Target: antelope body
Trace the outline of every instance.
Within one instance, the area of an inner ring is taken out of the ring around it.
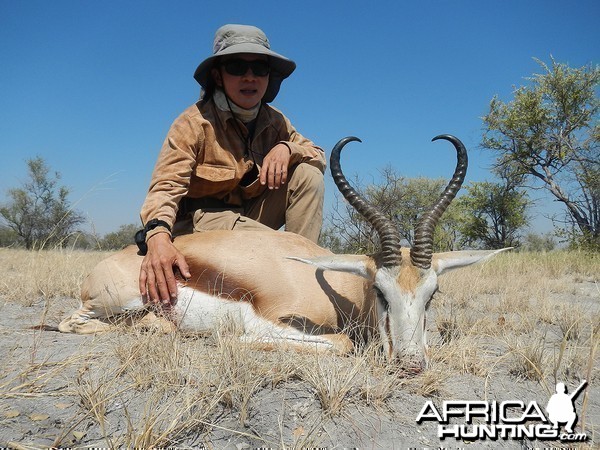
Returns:
[[[184,254],[192,275],[189,280],[180,282],[177,301],[165,314],[174,327],[193,332],[209,332],[224,322],[237,324],[245,341],[269,345],[280,343],[346,352],[358,341],[379,334],[386,355],[391,359],[408,356],[421,368],[426,364],[427,356],[425,325],[426,310],[437,287],[437,277],[446,271],[482,261],[501,251],[470,251],[433,254],[431,249],[435,224],[459,189],[466,171],[466,151],[458,139],[445,135],[437,137],[451,141],[458,151],[458,161],[454,176],[439,200],[421,220],[415,231],[415,245],[411,250],[401,248],[399,233],[393,224],[348,185],[339,165],[339,155],[345,144],[357,138],[344,138],[333,148],[330,167],[336,184],[349,203],[373,225],[380,237],[381,251],[375,255],[336,255],[298,235],[275,231],[213,231],[180,236],[174,239],[175,246]],[[110,329],[107,319],[121,314],[146,310],[138,289],[138,278],[142,259],[135,246],[130,246],[98,264],[82,284],[81,308],[60,323],[59,328],[62,332],[93,333]]]

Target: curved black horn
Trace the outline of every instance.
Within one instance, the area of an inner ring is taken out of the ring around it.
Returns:
[[[385,267],[400,265],[401,261],[401,250],[400,235],[394,224],[378,210],[357,193],[348,182],[342,172],[340,162],[340,154],[342,149],[349,142],[354,141],[363,142],[359,139],[351,136],[342,139],[335,145],[332,151],[330,159],[331,173],[335,183],[341,193],[351,206],[369,222],[374,228],[378,234],[381,246],[382,264]]]
[[[466,149],[461,141],[457,138],[451,135],[437,135],[432,141],[443,139],[451,142],[457,150],[457,164],[451,180],[434,206],[428,212],[424,213],[422,217],[415,228],[414,242],[410,252],[412,264],[423,269],[428,269],[431,265],[433,253],[433,235],[435,227],[439,220],[458,192],[464,180],[466,174],[468,163],[468,158]]]

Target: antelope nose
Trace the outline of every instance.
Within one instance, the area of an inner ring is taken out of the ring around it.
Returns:
[[[403,372],[412,375],[416,375],[420,373],[428,367],[428,359],[425,355],[421,354],[397,354],[394,359],[397,364],[401,366]]]
[[[427,368],[427,362],[425,358],[419,358],[413,357],[406,360],[406,371],[411,374],[415,375],[420,373]]]

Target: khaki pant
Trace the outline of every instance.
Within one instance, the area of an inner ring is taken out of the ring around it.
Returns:
[[[272,229],[277,230],[285,225],[285,230],[299,234],[315,242],[318,240],[322,224],[322,213],[324,198],[324,181],[323,174],[316,168],[307,164],[299,164],[292,169],[290,176],[286,185],[274,190],[268,189],[258,197],[247,201],[242,207],[230,209],[204,209],[195,211],[192,218],[178,221],[175,225],[173,231],[174,236],[196,232],[200,232],[212,230],[259,230]]]

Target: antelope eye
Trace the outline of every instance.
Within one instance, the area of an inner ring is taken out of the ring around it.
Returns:
[[[427,301],[425,305],[425,306],[426,311],[429,307],[431,302],[435,295],[439,290],[439,286],[438,288],[437,285],[434,291],[431,295]]]
[[[387,311],[389,308],[389,303],[380,289],[374,286],[374,289],[377,297],[380,302],[381,302]]]

